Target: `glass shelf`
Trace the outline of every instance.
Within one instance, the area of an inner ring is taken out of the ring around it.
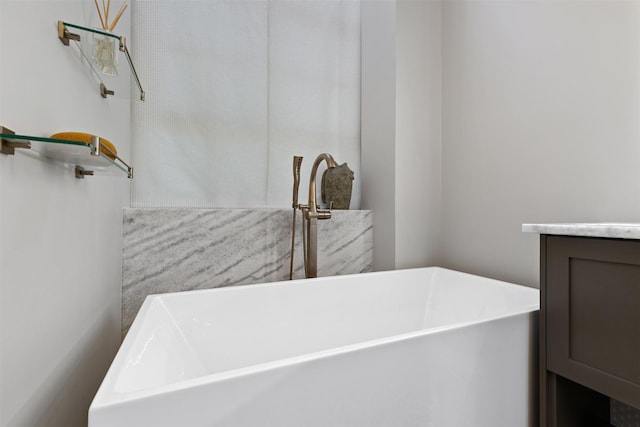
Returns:
[[[133,168],[116,155],[111,154],[107,155],[104,151],[109,149],[100,143],[100,137],[93,137],[91,143],[13,134],[5,128],[0,127],[1,153],[6,154],[14,154],[15,149],[30,149],[45,157],[62,163],[66,166],[75,167],[76,177],[79,178],[96,173],[105,174],[110,174],[114,171],[125,174],[129,179],[133,179]]]
[[[89,65],[93,73],[100,83],[100,95],[105,98],[109,95],[115,95],[115,90],[107,89],[118,85],[117,91],[124,89],[117,82],[118,73],[117,62],[118,56],[116,50],[124,53],[128,67],[119,67],[128,69],[131,77],[137,86],[140,101],[145,101],[145,93],[143,89],[126,44],[126,38],[107,31],[82,26],[65,22],[60,20],[58,24],[58,37],[64,45],[69,46],[72,42]],[[85,32],[87,37],[83,38],[77,31]]]

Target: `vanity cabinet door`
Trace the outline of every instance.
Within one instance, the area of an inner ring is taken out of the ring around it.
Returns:
[[[541,284],[544,288],[546,331],[546,368],[550,371],[604,394],[636,407],[640,407],[640,241],[558,236],[546,236],[546,270]]]

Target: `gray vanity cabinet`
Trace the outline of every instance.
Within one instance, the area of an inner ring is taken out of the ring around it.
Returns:
[[[540,243],[541,256],[540,361],[540,425],[553,427],[590,426],[609,426],[609,397],[640,409],[640,240],[547,235],[542,233]]]

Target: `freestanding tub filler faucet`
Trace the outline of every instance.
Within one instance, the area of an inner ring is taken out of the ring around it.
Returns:
[[[301,205],[297,203],[297,193],[299,181],[299,176],[302,157],[298,156],[294,156],[294,181],[293,208],[292,241],[290,271],[290,279],[293,279],[293,259],[295,236],[295,212],[297,208],[301,210],[303,217],[303,222],[302,226],[303,234],[304,263],[305,275],[306,278],[312,278],[317,277],[317,221],[331,218],[331,209],[318,209],[316,198],[316,178],[318,167],[325,160],[329,169],[338,166],[331,154],[323,153],[316,158],[312,166],[309,185],[309,201],[308,205]]]
[[[325,160],[328,168],[335,168],[337,164],[332,156],[326,153],[322,153],[316,159],[313,164],[311,171],[309,189],[309,200],[308,209],[304,211],[304,216],[307,221],[306,246],[307,250],[306,257],[306,278],[312,278],[317,277],[317,221],[331,218],[331,209],[318,209],[316,201],[316,180],[317,170],[321,162]]]

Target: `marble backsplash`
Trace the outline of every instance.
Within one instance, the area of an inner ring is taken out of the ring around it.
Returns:
[[[207,209],[134,208],[123,210],[123,264],[122,327],[124,337],[146,296],[152,294],[287,280],[289,275],[292,209]],[[318,222],[318,276],[326,276],[370,272],[373,258],[373,215],[371,211],[359,210],[335,210],[332,219]],[[303,278],[301,216],[298,211],[296,222],[296,243],[294,263],[294,278]]]

